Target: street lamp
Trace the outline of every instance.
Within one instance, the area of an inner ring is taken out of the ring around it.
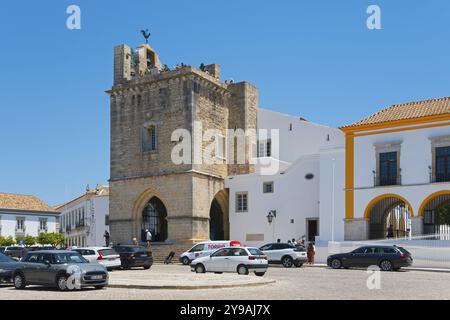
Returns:
[[[270,212],[269,210],[269,214],[266,217],[268,221],[269,225],[270,224],[273,222],[273,218],[276,218],[276,210],[271,210]]]

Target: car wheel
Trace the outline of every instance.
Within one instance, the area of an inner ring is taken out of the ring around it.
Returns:
[[[393,270],[393,266],[391,262],[392,261],[387,260],[383,260],[380,264],[380,267],[382,271],[391,271]]]
[[[286,268],[291,268],[293,264],[293,260],[292,257],[288,256],[282,258],[282,265]]]
[[[213,272],[216,274],[223,274],[223,272]]]
[[[259,277],[261,277],[265,275],[265,272],[255,272],[255,275]]]
[[[129,261],[125,260],[124,262],[123,260],[122,266],[124,270],[130,270],[131,268],[131,263]]]
[[[238,265],[237,272],[240,275],[248,275],[249,273],[248,268],[246,266],[242,265],[240,265],[239,267]]]
[[[151,265],[145,265],[143,266],[144,270],[147,270],[151,268]]]
[[[61,275],[57,277],[57,286],[60,291],[66,291],[67,289],[67,279],[68,279],[66,275]]]
[[[197,264],[195,267],[196,274],[197,273],[204,273],[206,272],[205,267],[201,264]]]
[[[185,265],[189,265],[190,261],[190,259],[189,258],[185,256],[185,257],[182,258],[182,264]]]
[[[95,286],[93,287],[97,290],[101,290],[104,289],[105,286],[101,285],[97,286]]]
[[[113,268],[107,268],[108,273],[109,272],[112,272],[113,270]]]
[[[20,290],[25,288],[26,286],[26,281],[23,275],[19,274],[18,274],[14,276],[14,284],[15,288]]]
[[[295,261],[294,263],[295,267],[299,268],[303,266],[303,263],[299,262],[300,261]]]
[[[331,267],[334,269],[340,269],[342,266],[342,262],[338,259],[333,259],[331,262]]]

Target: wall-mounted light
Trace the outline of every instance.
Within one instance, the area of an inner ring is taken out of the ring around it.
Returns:
[[[276,214],[276,210],[271,210],[266,217],[268,221],[269,225],[270,224],[272,223],[274,218],[276,218],[277,212]]]

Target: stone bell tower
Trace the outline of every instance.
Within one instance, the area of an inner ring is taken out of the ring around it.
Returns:
[[[120,45],[114,48],[114,84],[109,91],[111,115],[110,204],[110,219],[111,239],[114,243],[129,242],[134,238],[144,241],[144,229],[150,229],[154,242],[191,243],[211,238],[226,239],[229,235],[229,215],[228,192],[224,187],[224,179],[227,175],[250,172],[252,168],[247,158],[245,164],[229,165],[224,161],[212,164],[196,163],[175,164],[171,157],[174,146],[180,141],[173,141],[172,134],[176,129],[185,129],[192,135],[192,158],[198,157],[197,152],[202,152],[206,146],[202,139],[202,133],[209,129],[216,129],[225,137],[228,129],[255,129],[258,105],[258,89],[247,82],[228,84],[220,81],[220,66],[216,64],[204,66],[200,69],[183,64],[171,69],[161,63],[157,53],[147,43],[133,50],[128,45]],[[194,128],[198,123],[202,124],[200,132]]]

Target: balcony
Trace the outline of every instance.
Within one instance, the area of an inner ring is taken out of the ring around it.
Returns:
[[[24,227],[17,227],[16,225],[15,231],[16,237],[19,236],[24,236],[26,232],[26,228]]]
[[[381,175],[377,172],[373,170],[374,185],[375,187],[386,186],[398,186],[402,185],[402,180],[401,171],[399,168],[398,174],[394,175]]]
[[[40,226],[38,229],[38,234],[43,233],[47,233],[48,231],[48,227],[46,226],[41,228]]]
[[[450,182],[450,173],[444,172],[433,172],[432,168],[430,167],[429,166],[429,171],[430,183],[437,183],[446,182]]]
[[[82,228],[86,226],[85,220],[83,219],[82,219],[76,222],[76,229]]]

